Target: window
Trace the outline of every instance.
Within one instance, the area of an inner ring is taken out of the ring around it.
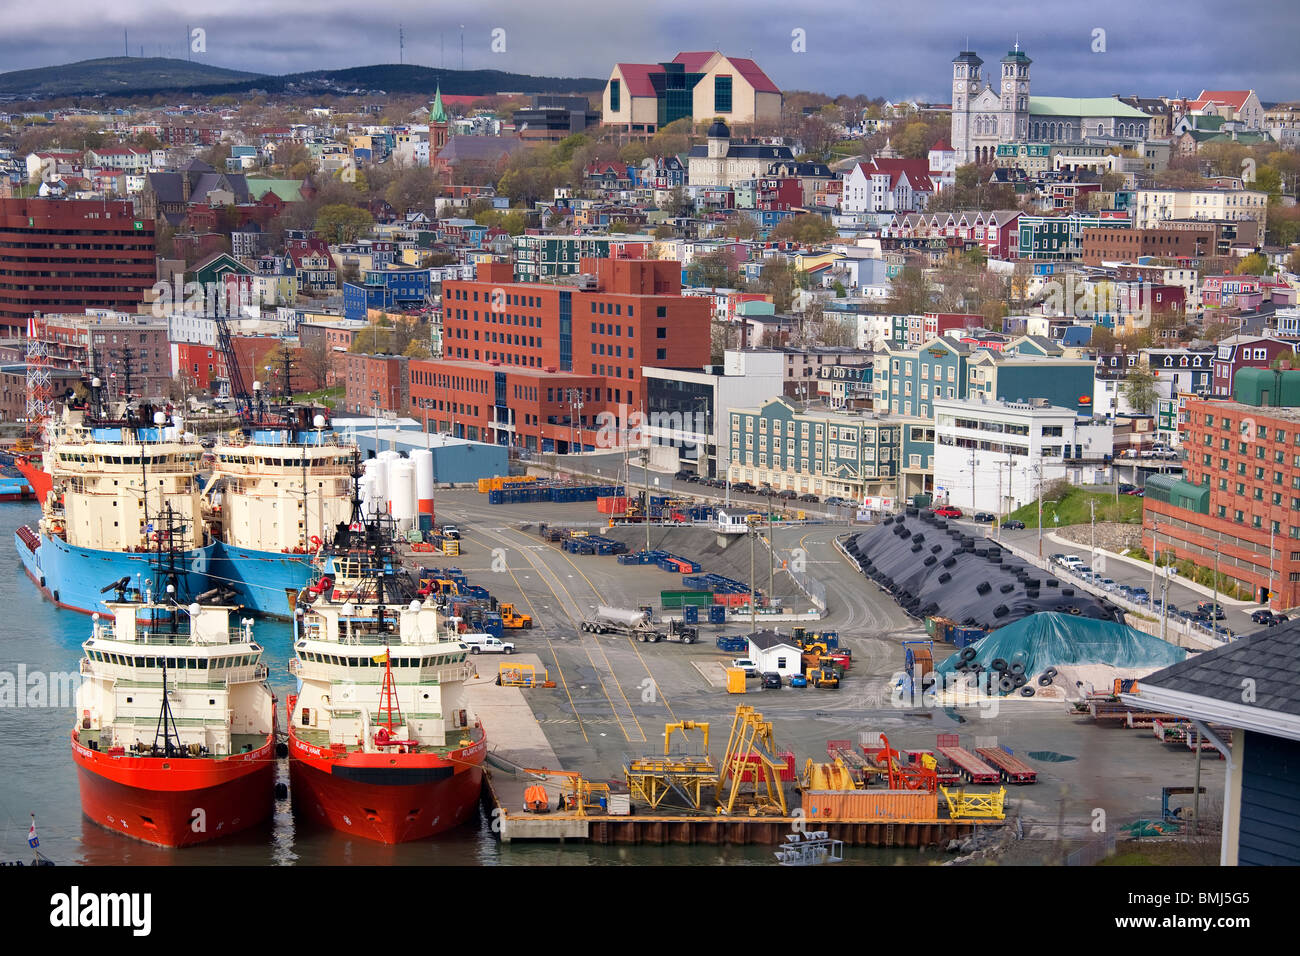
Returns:
[[[719,75],[715,77],[714,94],[714,111],[721,113],[729,113],[732,109],[732,77],[728,75]]]
[[[618,112],[621,108],[621,92],[620,88],[621,84],[619,80],[610,80],[610,106],[611,112]]]

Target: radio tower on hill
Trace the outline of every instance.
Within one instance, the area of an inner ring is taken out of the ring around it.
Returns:
[[[54,404],[50,370],[50,357],[44,337],[45,326],[41,313],[37,312],[28,320],[26,355],[26,403],[27,433],[35,441],[43,439],[46,424],[54,417]]]

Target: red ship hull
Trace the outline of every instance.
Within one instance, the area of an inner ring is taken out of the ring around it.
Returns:
[[[426,754],[339,753],[298,740],[291,729],[289,745],[291,792],[295,811],[306,818],[348,834],[390,845],[428,838],[465,823],[475,814],[482,783],[482,763],[486,754],[486,738],[480,733],[478,741],[444,757]]]
[[[87,817],[104,828],[154,845],[179,848],[218,839],[263,823],[273,814],[275,778],[274,734],[268,736],[267,743],[258,750],[222,758],[196,757],[171,758],[131,757],[119,752],[91,750],[80,743],[74,729],[72,740],[73,758],[78,770],[82,808]]]

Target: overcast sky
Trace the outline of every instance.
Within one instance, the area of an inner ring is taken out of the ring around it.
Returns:
[[[1300,71],[1297,67],[1300,0],[1249,0],[1243,4],[1197,0],[1004,0],[1000,5],[949,0],[912,3],[877,0],[753,0],[486,0],[451,5],[443,0],[256,0],[190,0],[180,13],[174,0],[63,0],[54,17],[42,4],[4,2],[0,70],[13,70],[123,54],[123,29],[129,32],[130,54],[186,56],[187,26],[205,29],[207,51],[192,56],[214,65],[274,74],[398,62],[398,23],[405,29],[405,62],[454,69],[461,65],[462,24],[465,67],[559,76],[606,76],[615,61],[654,62],[669,59],[680,50],[714,49],[755,59],[781,88],[947,101],[950,97],[951,58],[969,43],[988,63],[997,61],[1017,39],[1033,61],[1032,90],[1042,95],[1193,95],[1201,89],[1255,88],[1264,101],[1300,99]],[[794,30],[804,30],[806,53],[792,51]],[[494,29],[503,30],[504,53],[492,51]]]

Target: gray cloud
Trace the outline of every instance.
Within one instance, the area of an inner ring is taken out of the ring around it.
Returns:
[[[968,43],[993,63],[1017,40],[1033,59],[1033,91],[1052,95],[1193,94],[1204,88],[1255,88],[1265,101],[1300,98],[1300,72],[1295,69],[1296,38],[1300,35],[1300,5],[1291,0],[1263,0],[1228,8],[1208,0],[1093,0],[1086,4],[1051,5],[1027,0],[976,6],[965,0],[934,0],[923,6],[822,0],[701,3],[697,0],[660,0],[654,4],[583,0],[556,0],[532,4],[485,0],[471,9],[447,11],[424,0],[403,0],[361,7],[348,0],[275,0],[234,4],[226,0],[191,0],[182,14],[164,0],[144,0],[114,7],[89,0],[65,0],[53,30],[46,9],[30,4],[6,11],[0,58],[5,69],[20,69],[123,53],[123,28],[129,32],[130,54],[187,56],[186,25],[207,30],[207,51],[194,59],[236,69],[274,73],[398,62],[398,22],[406,30],[405,62],[455,69],[460,66],[463,23],[464,66],[548,75],[605,77],[614,61],[655,62],[684,49],[714,49],[755,59],[783,89],[948,100],[951,57]],[[791,30],[806,30],[807,53],[791,51]],[[506,53],[491,52],[492,30],[504,29]],[[1094,29],[1105,30],[1105,53],[1092,52]]]

